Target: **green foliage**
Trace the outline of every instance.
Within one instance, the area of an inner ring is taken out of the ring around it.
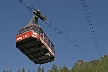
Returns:
[[[5,69],[3,72],[7,72]]]
[[[106,54],[105,56],[100,58],[101,59],[95,60],[93,60],[89,62],[77,62],[71,70],[71,72],[83,72],[81,71],[86,72],[108,72],[108,56]]]
[[[46,71],[48,72],[57,72],[58,70],[57,66],[53,64],[51,70]]]
[[[28,72],[30,72],[29,69]]]
[[[20,72],[20,69],[17,71]]]
[[[41,72],[42,71],[39,65],[37,72]]]
[[[23,69],[22,68],[21,72],[26,72],[24,66]]]
[[[12,72],[12,70],[9,70],[9,72]]]
[[[53,64],[51,69],[46,72],[108,72],[108,55],[104,55],[104,57],[101,57],[101,58],[97,60],[93,60],[89,62],[86,62],[82,60],[78,60],[72,68],[72,69],[69,70],[67,66],[63,65],[65,66],[59,68],[54,64]],[[34,72],[44,72],[44,68],[42,66],[42,68],[39,66],[37,71],[31,71]],[[20,69],[16,72],[31,72],[28,70],[29,71],[25,71],[24,66],[20,71]],[[2,72],[12,72],[12,70],[7,71],[5,70]]]
[[[41,72],[44,72],[44,69],[43,66]]]

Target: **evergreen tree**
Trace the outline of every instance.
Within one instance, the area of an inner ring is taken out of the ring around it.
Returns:
[[[42,72],[41,68],[40,67],[39,65],[37,72]]]
[[[9,70],[9,72],[12,72],[12,70]]]
[[[20,68],[19,67],[18,72],[20,72]]]
[[[26,72],[24,66],[21,72]]]
[[[29,69],[28,72],[30,72]]]
[[[6,70],[2,71],[5,72],[6,72]]]
[[[57,72],[58,70],[57,66],[53,64],[51,70],[53,72]]]
[[[44,72],[44,69],[43,66],[41,72]]]
[[[108,64],[105,63],[108,63],[108,56],[103,56],[105,57],[101,57],[101,58],[97,60],[93,60],[89,62],[83,62],[79,65],[74,65],[74,67],[69,71],[74,72],[83,72],[81,71],[86,72],[108,72]],[[81,62],[81,61],[80,60],[80,62]],[[76,62],[76,64],[77,64],[77,63]]]
[[[99,58],[101,59],[95,60],[93,60],[89,62],[86,62],[82,60],[78,60],[72,68],[70,71],[67,66],[63,65],[65,66],[61,67],[58,69],[56,65],[53,64],[51,70],[46,71],[49,72],[108,72],[108,55],[104,55],[106,56]],[[44,72],[44,68],[42,66],[42,68],[39,66],[37,71],[35,72]],[[22,70],[19,69],[18,72],[26,72],[24,68],[24,66]],[[5,70],[2,72],[12,72],[12,70],[7,71]],[[29,69],[28,72],[30,72]],[[33,70],[33,72],[34,72],[34,71]]]
[[[47,70],[47,72],[53,72],[51,70]]]
[[[62,69],[64,70],[61,72],[69,72],[68,68],[64,65]]]

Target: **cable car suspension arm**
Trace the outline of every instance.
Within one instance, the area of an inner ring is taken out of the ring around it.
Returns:
[[[43,21],[47,20],[46,16],[41,14],[40,10],[35,10],[33,6],[32,6],[27,2],[22,0],[18,0],[31,12],[35,14],[33,15],[35,15]]]
[[[27,26],[32,25],[30,24],[34,24],[38,25],[38,17],[36,15],[34,16],[33,17],[30,21]]]

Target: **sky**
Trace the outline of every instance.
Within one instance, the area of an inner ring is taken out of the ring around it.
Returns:
[[[91,34],[87,20],[84,13],[82,5],[80,0],[25,0],[27,1],[35,8],[40,10],[42,13],[43,14],[47,16],[47,18],[52,24],[54,26],[61,30],[64,34],[65,35],[66,35],[84,50],[85,50],[85,52],[89,53],[90,56],[89,56],[76,47],[68,41],[62,37],[50,27],[40,20],[39,19],[39,24],[48,37],[53,43],[55,47],[56,56],[54,61],[49,63],[43,64],[45,65],[36,65],[31,61],[23,54],[16,48],[16,43],[15,39],[19,29],[25,27],[33,16],[33,13],[32,13],[17,0],[0,0],[0,28],[0,54],[0,72],[1,72],[4,70],[9,70],[11,69],[15,72],[20,68],[24,68],[23,67],[27,70],[28,69],[31,71],[35,70],[40,66],[42,67],[43,66],[45,70],[51,69],[52,65],[52,64],[56,64],[59,67],[63,67],[61,66],[66,65],[70,70],[74,64],[79,60],[90,61],[95,59],[99,59],[99,55],[97,51],[96,46]],[[97,41],[101,57],[102,56],[106,54],[108,54],[108,32],[107,34],[108,28],[107,29],[108,26],[108,9],[107,11],[108,3],[107,5],[108,1],[106,0],[86,0],[89,11],[91,18]],[[92,56],[93,58],[89,57]]]

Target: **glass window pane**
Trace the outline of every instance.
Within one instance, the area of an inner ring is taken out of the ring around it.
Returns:
[[[47,38],[46,34],[45,36],[44,34],[44,40],[46,43]]]
[[[51,41],[51,49],[55,54],[54,46]]]
[[[34,32],[38,33],[38,27],[37,26],[33,26],[32,29],[33,31],[34,29]]]
[[[27,26],[26,31],[29,31],[31,29],[28,27]]]
[[[50,48],[50,40],[48,38],[48,45]]]
[[[43,33],[41,28],[39,28],[39,33],[41,37],[43,37]]]

